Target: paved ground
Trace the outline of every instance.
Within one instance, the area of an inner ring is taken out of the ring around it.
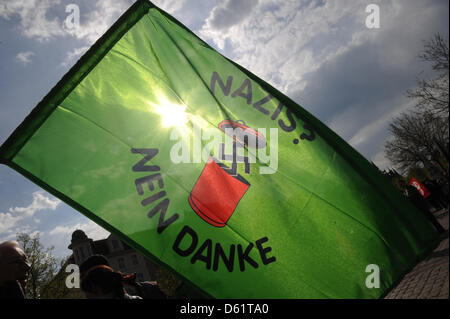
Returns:
[[[402,280],[386,297],[386,299],[449,299],[449,215],[448,210],[437,212],[435,215],[446,230],[445,234],[441,236],[442,240],[439,246],[424,260],[420,263],[409,273]]]

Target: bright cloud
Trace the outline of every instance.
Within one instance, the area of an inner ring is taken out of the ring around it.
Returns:
[[[251,12],[254,7],[258,4],[258,0],[249,0],[245,1],[235,0],[226,0],[214,8],[211,12],[209,16],[206,20],[206,28],[217,30],[223,30],[228,28],[243,21]]]
[[[0,16],[8,20],[14,17],[19,17],[20,22],[18,28],[23,35],[28,38],[34,39],[40,42],[47,42],[57,38],[71,36],[84,41],[89,44],[93,44],[107,29],[133,2],[132,0],[108,0],[96,1],[94,8],[89,2],[89,5],[80,5],[80,26],[69,29],[64,26],[65,20],[71,13],[65,11],[66,6],[75,2],[66,0],[16,0],[5,2],[0,4]]]
[[[64,225],[59,225],[54,228],[48,232],[44,238],[44,240],[54,245],[55,249],[55,255],[60,256],[67,256],[72,252],[67,248],[71,241],[71,236],[74,231],[78,229],[83,230],[90,239],[96,240],[105,239],[111,234],[90,220],[86,220],[86,222]]]
[[[16,56],[16,61],[23,64],[23,65],[27,65],[27,64],[31,63],[31,56],[35,55],[34,54],[34,53],[30,51],[25,51],[27,52],[19,52]]]
[[[134,1],[128,0],[103,0],[96,2],[95,7],[91,9],[88,13],[84,15],[84,18],[81,22],[79,27],[68,30],[65,31],[69,34],[80,40],[84,40],[87,44],[93,44],[118,18],[123,13],[127,10]]]
[[[152,1],[155,5],[164,10],[172,14],[181,10],[185,4],[186,4],[187,0],[154,0],[156,1]]]
[[[89,47],[87,46],[82,46],[84,47],[76,48],[73,50],[66,53],[66,57],[64,61],[61,64],[61,66],[67,66],[71,63],[72,63],[89,49]]]
[[[302,75],[317,69],[322,61],[326,59],[328,55],[336,53],[341,47],[345,47],[351,40],[351,33],[348,29],[361,19],[364,9],[357,10],[354,3],[335,1],[328,2],[318,1],[290,1],[273,0],[260,2],[257,6],[255,1],[243,9],[232,1],[228,1],[217,6],[210,14],[200,33],[204,38],[212,41],[220,48],[230,53],[230,57],[271,83],[284,92],[288,91],[289,87],[301,85]],[[230,19],[232,9],[240,12],[239,19]],[[227,12],[228,19],[223,18]]]
[[[96,240],[103,239],[107,237],[110,233],[102,228],[92,221],[88,220],[87,222],[83,223],[79,223],[66,226],[62,226],[60,225],[49,231],[48,234],[52,236],[63,236],[69,239],[67,243],[70,243],[70,237],[75,230],[80,229],[84,231],[89,238]]]
[[[55,210],[61,202],[59,199],[47,197],[42,191],[37,191],[32,194],[33,200],[31,204],[27,206],[23,207],[11,207],[7,213],[0,212],[0,234],[5,232],[11,233],[16,225],[22,220],[26,219],[30,219],[37,211],[46,210]]]
[[[40,41],[47,41],[56,36],[64,35],[61,22],[58,18],[49,19],[47,15],[48,10],[60,4],[61,0],[16,0],[14,1],[10,1],[0,4],[0,16],[6,19],[9,19],[14,16],[19,16],[20,20],[20,24],[19,28],[23,35],[29,38],[34,38]]]
[[[8,230],[15,226],[16,224],[22,217],[13,216],[12,214],[8,213],[0,213],[0,233],[6,232]]]
[[[27,217],[31,217],[36,212],[40,210],[47,210],[45,209],[55,210],[56,208],[61,202],[60,200],[56,198],[52,199],[44,195],[42,191],[37,191],[32,194],[33,200],[29,206],[25,207],[13,207],[9,209],[10,212],[16,214],[21,214]]]

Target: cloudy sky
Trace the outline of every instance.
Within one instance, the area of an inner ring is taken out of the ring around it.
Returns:
[[[314,0],[154,0],[155,4],[175,17],[221,53],[248,69],[283,92],[324,122],[366,157],[383,169],[390,165],[384,156],[383,145],[389,137],[387,129],[390,119],[412,106],[403,93],[409,88],[413,88],[417,77],[428,77],[432,75],[429,65],[419,61],[417,57],[425,41],[438,31],[448,37],[449,15],[448,0],[386,0],[380,1]],[[0,143],[1,145],[26,116],[81,56],[134,1],[127,0],[0,0]],[[0,165],[0,241],[14,239],[17,232],[40,233],[45,246],[54,245],[57,257],[69,256],[68,246],[72,231],[80,227],[93,239],[105,238],[108,233],[72,209],[6,166]],[[380,28],[366,28],[366,6],[376,3],[380,10]],[[73,4],[80,10],[80,26],[72,29],[65,19],[72,14]]]

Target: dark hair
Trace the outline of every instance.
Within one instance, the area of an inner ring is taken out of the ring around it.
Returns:
[[[109,265],[108,261],[105,256],[96,254],[98,255],[93,255],[89,257],[81,264],[79,268],[81,276],[84,274],[91,268],[98,265],[104,265],[109,266]]]
[[[95,292],[95,288],[100,288],[103,294],[108,294],[112,293],[114,298],[123,298],[125,293],[123,283],[123,278],[121,272],[116,272],[108,266],[102,265],[97,265],[87,270],[82,278],[81,283],[81,289],[86,292]]]

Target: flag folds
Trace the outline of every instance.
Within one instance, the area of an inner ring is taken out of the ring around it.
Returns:
[[[116,235],[149,258],[178,274],[209,296],[219,298],[377,298],[383,296],[420,260],[437,244],[437,234],[428,221],[384,179],[377,169],[343,140],[312,115],[264,81],[221,55],[172,17],[147,1],[137,1],[92,47],[36,107],[0,148],[1,162],[16,170]],[[378,275],[366,269],[379,269]]]

